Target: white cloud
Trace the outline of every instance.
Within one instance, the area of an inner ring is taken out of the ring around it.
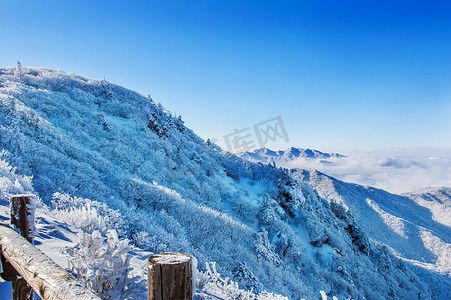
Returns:
[[[427,147],[429,148],[394,148],[345,151],[339,153],[348,156],[344,158],[333,158],[326,161],[322,160],[315,160],[301,159],[288,163],[286,167],[294,167],[308,169],[315,169],[332,176],[345,181],[382,188],[394,193],[400,193],[409,192],[426,187],[451,186],[451,148]]]

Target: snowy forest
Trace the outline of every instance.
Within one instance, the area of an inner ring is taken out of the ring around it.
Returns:
[[[449,189],[427,191],[431,205],[422,204],[427,197],[421,193],[399,196],[377,189],[345,183],[315,171],[290,170],[267,164],[250,162],[223,150],[209,140],[205,141],[184,125],[183,119],[166,110],[161,103],[105,80],[89,79],[75,74],[43,68],[24,67],[19,65],[0,69],[0,204],[7,208],[11,195],[30,194],[36,203],[38,228],[50,219],[77,232],[75,244],[59,249],[67,261],[63,266],[105,299],[141,299],[146,292],[145,274],[138,274],[130,267],[139,265],[137,253],[185,252],[196,258],[199,272],[196,277],[198,299],[318,299],[326,297],[341,299],[444,299],[451,294],[451,230],[447,213],[451,206],[451,193]],[[101,285],[98,278],[115,278],[114,284]],[[446,212],[443,217],[436,219],[437,206]],[[50,235],[56,238],[63,230],[55,227]],[[223,295],[209,298],[214,292]],[[110,250],[114,256],[103,255]]]

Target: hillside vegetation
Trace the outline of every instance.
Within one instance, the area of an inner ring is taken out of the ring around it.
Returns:
[[[203,272],[207,262],[215,262],[217,270],[224,276],[229,276],[243,288],[277,293],[293,299],[318,299],[320,289],[330,296],[359,299],[403,298],[408,299],[439,297],[449,292],[448,287],[430,286],[415,274],[408,263],[396,257],[382,242],[370,238],[362,219],[356,218],[344,203],[331,201],[326,194],[317,192],[309,181],[281,168],[247,162],[198,137],[184,125],[182,118],[173,115],[150,98],[111,83],[44,68],[19,67],[0,69],[0,148],[5,150],[2,160],[22,176],[30,176],[33,191],[43,204],[56,212],[66,213],[68,223],[71,210],[87,210],[94,205],[104,228],[117,232],[119,239],[129,239],[134,246],[150,252],[179,251],[195,255]]]

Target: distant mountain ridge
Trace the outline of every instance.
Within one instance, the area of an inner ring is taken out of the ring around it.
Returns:
[[[246,160],[253,162],[258,163],[258,162],[266,164],[275,162],[276,163],[280,162],[285,163],[292,161],[299,158],[314,159],[319,159],[340,158],[345,156],[338,153],[327,153],[312,149],[291,147],[285,150],[280,150],[274,151],[270,149],[266,148],[261,148],[253,151],[249,151],[243,152],[238,154],[238,156]]]

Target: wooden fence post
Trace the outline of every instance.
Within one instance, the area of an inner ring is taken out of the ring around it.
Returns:
[[[31,199],[27,196],[20,195],[11,197],[10,206],[10,222],[13,227],[18,230],[22,237],[32,244],[34,238],[33,234],[34,230],[34,207],[31,201]],[[12,300],[31,300],[35,297],[33,291],[30,285],[20,276],[15,276],[12,280]]]
[[[148,300],[191,300],[193,296],[192,281],[192,259],[190,255],[182,253],[163,253],[149,257],[148,262]]]
[[[31,243],[33,244],[34,218],[34,206],[28,196],[19,195],[11,197],[10,208],[10,215],[11,213],[10,221],[11,225],[18,230],[21,235]]]

